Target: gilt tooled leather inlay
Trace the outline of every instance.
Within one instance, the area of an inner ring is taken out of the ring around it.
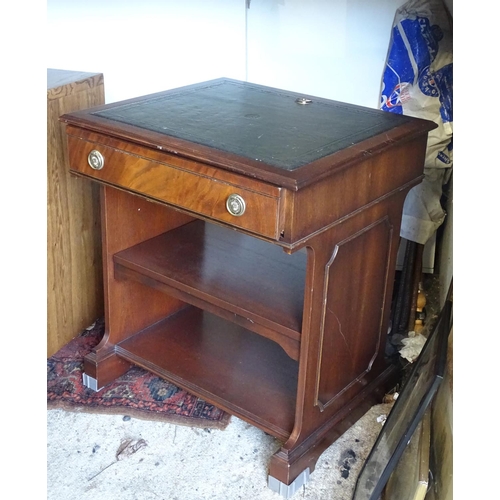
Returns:
[[[286,170],[293,170],[398,126],[407,121],[406,117],[333,101],[315,100],[312,96],[309,104],[296,103],[297,94],[238,81],[222,79],[199,86],[179,90],[94,112],[98,116],[178,138],[255,160]]]

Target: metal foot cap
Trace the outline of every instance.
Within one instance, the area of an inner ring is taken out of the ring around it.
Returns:
[[[269,475],[268,478],[268,487],[273,491],[278,493],[282,496],[287,499],[291,498],[299,489],[309,481],[310,474],[310,470],[311,469],[307,468],[301,473],[297,477],[291,484],[287,485],[283,483],[277,479]]]

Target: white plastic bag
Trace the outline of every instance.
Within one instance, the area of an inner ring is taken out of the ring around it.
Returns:
[[[442,0],[410,0],[397,10],[394,21],[388,55],[382,81],[381,98],[381,109],[388,112],[413,116],[434,121],[439,126],[429,133],[424,171],[425,175],[424,181],[410,191],[404,204],[401,232],[401,236],[409,240],[425,244],[443,222],[446,214],[441,205],[440,200],[443,184],[448,181],[453,161],[453,65],[451,24]]]

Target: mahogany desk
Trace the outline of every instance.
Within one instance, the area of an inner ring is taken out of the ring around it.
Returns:
[[[287,497],[306,481],[321,453],[379,399],[396,370],[383,360],[403,202],[409,189],[421,180],[428,132],[436,126],[431,122],[228,79],[220,79],[64,115],[68,140],[70,171],[101,183],[106,332],[102,341],[85,360],[85,384],[97,391],[134,365],[143,367],[284,441],[282,448],[270,459],[269,486]]]

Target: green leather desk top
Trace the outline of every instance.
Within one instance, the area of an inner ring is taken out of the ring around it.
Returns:
[[[92,112],[93,115],[217,149],[288,171],[292,171],[300,167],[406,123],[412,118],[387,113],[379,110],[361,107],[324,99],[304,96],[307,103],[302,104],[300,96],[296,93],[229,79],[218,79],[117,104]]]

